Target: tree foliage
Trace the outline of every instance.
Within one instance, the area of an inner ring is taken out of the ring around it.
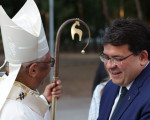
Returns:
[[[150,24],[150,15],[149,11],[150,5],[150,1],[148,0],[58,0],[54,1],[54,20],[55,36],[59,27],[62,23],[68,19],[73,18],[79,18],[83,20],[89,25],[91,32],[92,40],[91,42],[93,43],[90,48],[96,51],[98,50],[98,44],[103,33],[104,28],[110,25],[112,21],[112,20],[118,18],[120,18],[120,12],[122,8],[124,17],[136,17],[141,19],[147,23]],[[27,0],[0,0],[0,3],[4,8],[10,17],[12,18],[23,5],[26,1]],[[47,36],[48,36],[49,24],[49,1],[47,0],[35,0],[40,10],[42,17]],[[62,45],[64,50],[68,50],[70,45],[71,46],[75,46],[78,41],[78,37],[76,36],[75,38],[76,40],[72,42],[71,41],[70,31],[71,25],[69,25],[64,30],[61,37]],[[88,36],[86,32],[86,30],[84,30],[84,38],[85,40]]]

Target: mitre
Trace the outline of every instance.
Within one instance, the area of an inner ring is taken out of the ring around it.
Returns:
[[[46,37],[45,34],[39,10],[38,10],[37,6],[33,0],[27,0],[25,4],[24,5],[15,16],[11,19],[7,14],[3,8],[4,7],[0,6],[0,22],[2,37],[3,44],[5,57],[5,61],[1,68],[5,65],[6,62],[9,62],[9,73],[8,77],[2,78],[0,78],[0,111],[11,89],[22,64],[23,63],[29,62],[35,60],[44,56],[49,50]]]

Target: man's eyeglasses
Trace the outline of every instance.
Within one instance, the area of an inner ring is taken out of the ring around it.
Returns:
[[[51,60],[48,62],[36,62],[34,63],[39,63],[50,64],[52,68],[53,66],[54,68],[55,60],[55,59],[51,57]],[[30,67],[33,63],[32,63],[27,66],[26,67],[26,68]]]
[[[115,65],[121,65],[123,60],[124,60],[133,55],[135,55],[133,53],[123,58],[110,58],[106,55],[103,53],[99,55],[100,58],[102,62],[107,63],[110,59],[111,63],[113,63]]]

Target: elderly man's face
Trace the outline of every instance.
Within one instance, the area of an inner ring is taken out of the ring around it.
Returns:
[[[49,73],[51,69],[51,65],[47,63],[51,60],[51,57],[49,51],[46,55],[47,56],[45,56],[42,58],[41,63],[38,64],[39,72],[37,76],[36,82],[40,85],[42,83],[43,83],[46,77]]]
[[[38,60],[35,61],[31,63],[26,64],[28,65],[24,64],[22,67],[22,69],[19,73],[16,79],[18,81],[24,84],[30,88],[34,90],[37,89],[44,80],[49,73],[51,69],[51,59],[49,51],[47,54]]]
[[[131,54],[133,54],[132,52],[128,50],[128,46],[127,44],[120,46],[114,46],[110,44],[106,44],[104,47],[104,49],[103,53],[109,57],[109,58],[113,58],[114,62],[118,63],[116,64],[115,64],[110,60],[109,60],[105,63],[104,63],[107,70],[108,70],[110,77],[114,83],[120,86],[126,86],[132,82],[140,73],[144,68],[147,63],[147,58],[145,57],[144,59],[143,56],[144,56],[142,52],[138,55],[136,56]],[[114,59],[121,59],[127,57],[128,55],[129,57],[122,61],[117,61]]]

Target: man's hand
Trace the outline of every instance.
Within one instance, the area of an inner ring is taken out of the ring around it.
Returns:
[[[51,83],[48,85],[46,87],[43,94],[45,98],[46,98],[48,102],[52,102],[52,96],[53,96],[58,99],[59,97],[60,99],[62,88],[61,81],[59,80],[54,81],[53,83]]]

